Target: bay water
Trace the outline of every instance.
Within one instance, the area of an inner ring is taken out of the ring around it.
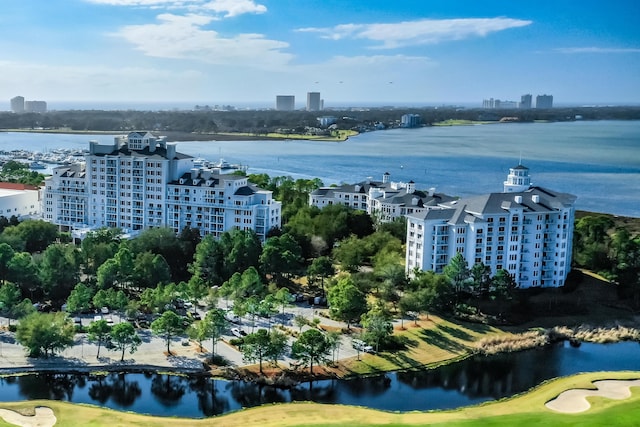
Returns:
[[[464,126],[428,127],[413,129],[397,129],[360,134],[343,142],[302,141],[298,140],[234,141],[191,141],[178,143],[178,151],[213,161],[223,158],[231,163],[241,163],[249,166],[249,173],[266,173],[272,176],[286,175],[295,178],[320,178],[325,185],[360,182],[368,179],[380,180],[385,172],[391,173],[391,181],[414,181],[418,190],[435,187],[436,191],[460,197],[501,191],[509,168],[520,163],[530,168],[533,184],[577,196],[576,209],[627,216],[640,217],[640,121],[576,121],[549,123],[506,123]],[[0,150],[22,149],[44,151],[60,148],[87,149],[89,139],[110,143],[114,136],[102,135],[10,133],[0,133]]]

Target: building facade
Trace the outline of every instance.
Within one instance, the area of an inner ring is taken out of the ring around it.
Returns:
[[[519,106],[519,108],[524,109],[531,109],[532,107],[532,95],[530,94],[525,94],[521,96],[521,100]]]
[[[307,102],[306,107],[307,111],[321,111],[322,109],[320,94],[319,92],[308,92],[307,95]]]
[[[556,192],[540,187],[531,186],[527,168],[519,165],[510,170],[503,192],[467,198],[441,204],[442,209],[435,209],[407,215],[406,271],[410,273],[415,269],[430,270],[440,273],[456,253],[461,253],[465,258],[469,267],[479,263],[489,266],[493,275],[500,269],[507,270],[514,278],[520,288],[539,287],[562,287],[571,268],[575,196]]]
[[[536,108],[539,109],[545,109],[552,108],[553,106],[553,96],[551,95],[538,95],[536,98]]]
[[[0,182],[0,215],[9,218],[13,216],[22,219],[38,217],[40,213],[40,194],[38,188],[23,184],[4,182]]]
[[[10,102],[11,110],[12,112],[17,113],[23,113],[25,110],[25,98],[21,96],[18,96],[11,98]]]
[[[295,95],[277,95],[276,98],[276,111],[295,111]]]
[[[116,137],[113,144],[102,145],[95,141],[90,141],[90,149],[83,164],[54,168],[52,176],[46,179],[43,200],[43,217],[48,221],[70,230],[93,229],[102,227],[119,228],[133,235],[145,229],[156,227],[169,227],[178,232],[187,226],[199,229],[202,235],[211,234],[218,235],[233,228],[252,229],[264,240],[269,229],[280,226],[281,203],[272,199],[272,193],[250,185],[245,177],[216,174],[213,170],[195,167],[193,157],[177,152],[175,143],[168,143],[164,137],[157,137],[149,133],[133,132],[126,136]]]
[[[349,184],[333,187],[324,187],[313,191],[310,195],[310,205],[321,208],[335,204],[345,205],[355,209],[364,211],[384,222],[391,221],[400,217],[434,208],[439,209],[439,204],[455,200],[455,198],[441,193],[435,193],[434,187],[427,191],[417,190],[413,181],[407,183],[390,181],[390,173],[384,173],[382,181],[365,181],[355,184]]]
[[[46,101],[25,101],[24,104],[24,111],[26,112],[43,113],[47,112],[47,105]]]
[[[421,126],[421,116],[418,114],[405,114],[401,116],[401,127],[406,128],[413,128]]]

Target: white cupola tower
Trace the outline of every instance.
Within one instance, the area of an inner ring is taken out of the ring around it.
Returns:
[[[503,193],[522,192],[528,190],[531,186],[531,182],[529,174],[529,168],[528,168],[520,164],[516,166],[509,169],[509,173],[506,182],[505,180],[503,184],[504,186]]]

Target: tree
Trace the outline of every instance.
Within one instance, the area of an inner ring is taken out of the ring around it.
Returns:
[[[91,306],[91,303],[94,293],[93,289],[87,286],[82,283],[78,283],[72,291],[67,299],[67,312],[72,313],[83,312],[81,311],[89,310]]]
[[[281,320],[281,324],[284,325],[285,317],[285,307],[290,304],[292,296],[287,288],[283,287],[278,290],[275,295],[275,300],[281,307],[282,313]]]
[[[73,286],[78,283],[80,258],[77,250],[74,245],[64,244],[52,244],[44,250],[39,268],[40,277],[46,292],[53,298],[66,298],[69,294]]]
[[[181,318],[177,314],[172,311],[166,311],[159,318],[152,322],[150,326],[153,333],[163,337],[167,345],[167,352],[170,356],[170,342],[173,337],[184,332],[186,328]]]
[[[516,283],[514,277],[508,271],[503,269],[499,269],[491,280],[492,285],[495,295],[499,298],[510,299],[513,291],[516,287]]]
[[[116,258],[110,258],[100,265],[97,270],[97,280],[98,286],[102,289],[106,289],[114,287],[118,278],[118,273],[119,267]]]
[[[24,243],[24,250],[30,253],[40,252],[44,251],[49,246],[59,237],[58,228],[56,225],[42,220],[26,220],[15,226],[8,227],[4,230],[3,235],[19,237]]]
[[[312,282],[316,282],[316,278],[320,278],[321,289],[323,297],[325,296],[324,280],[329,277],[335,275],[335,270],[331,258],[327,256],[321,256],[314,259],[308,269],[307,273]]]
[[[308,325],[309,323],[306,317],[302,315],[295,315],[293,321],[294,325],[296,325],[299,329],[299,333],[301,333],[303,327]]]
[[[330,309],[333,316],[347,323],[347,328],[350,329],[350,324],[355,321],[359,320],[361,315],[367,311],[367,304],[365,295],[356,287],[351,278],[347,276],[342,278],[333,286],[328,290],[328,301],[330,305]]]
[[[282,356],[286,347],[286,336],[280,332],[274,331],[270,332],[265,329],[259,329],[257,332],[247,335],[244,339],[241,349],[244,359],[251,362],[258,362],[260,373],[263,374],[262,363],[264,359],[272,360],[276,360]]]
[[[20,287],[25,292],[32,288],[38,287],[39,283],[38,270],[30,253],[26,252],[16,252],[9,263],[8,279]]]
[[[6,284],[5,283],[9,270],[10,263],[15,254],[14,250],[9,244],[2,242],[4,243],[0,243],[0,280],[2,284]]]
[[[186,331],[189,338],[197,341],[199,346],[200,352],[204,351],[203,350],[203,341],[209,338],[210,334],[210,328],[208,323],[204,321],[199,321],[189,325]]]
[[[161,283],[165,284],[171,282],[171,272],[168,264],[162,255],[154,254],[148,251],[137,254],[134,271],[135,282],[137,286],[147,288],[154,287]]]
[[[327,343],[332,354],[332,362],[335,362],[339,349],[341,346],[341,335],[342,335],[340,331],[328,331],[325,336]]]
[[[301,270],[303,261],[301,248],[292,236],[288,234],[271,237],[266,240],[261,254],[259,258],[263,273],[271,275],[276,283],[281,283],[283,278],[289,278]]]
[[[473,265],[470,271],[470,275],[473,281],[474,293],[478,293],[481,295],[485,295],[489,291],[489,287],[491,282],[491,270],[490,266],[487,266],[480,262]]]
[[[0,288],[0,310],[5,313],[10,314],[13,308],[20,300],[22,296],[19,288],[11,283],[4,283]]]
[[[122,322],[112,326],[110,334],[110,342],[115,350],[121,351],[121,361],[124,361],[124,355],[126,350],[129,349],[130,353],[133,354],[141,343],[141,340],[132,324],[128,322]]]
[[[364,263],[366,258],[364,246],[362,240],[353,235],[341,241],[340,241],[338,246],[333,249],[333,256],[343,269],[350,272],[356,272],[359,268]]]
[[[221,336],[223,330],[226,325],[225,313],[224,310],[217,308],[213,308],[207,312],[202,322],[206,323],[209,334],[209,336],[212,340],[212,353],[216,354],[215,353],[216,342]]]
[[[362,321],[365,330],[364,337],[365,341],[375,343],[376,349],[376,353],[379,349],[379,344],[393,333],[393,327],[389,315],[377,307],[375,307],[365,314]]]
[[[460,252],[457,252],[455,256],[451,258],[450,263],[443,268],[443,275],[447,277],[451,282],[457,295],[464,290],[465,286],[468,282],[469,272],[465,258]]]
[[[21,319],[16,331],[16,340],[29,351],[29,357],[38,357],[43,356],[46,358],[55,353],[73,345],[75,332],[73,324],[69,320],[65,313],[60,312],[52,313],[44,313],[34,312]]]
[[[330,345],[327,341],[325,336],[318,329],[308,329],[300,335],[298,339],[294,343],[292,347],[292,357],[301,361],[305,364],[309,364],[311,376],[313,374],[313,365],[325,362],[331,349]]]
[[[117,251],[120,242],[120,238],[122,231],[116,228],[103,228],[89,232],[82,241],[81,246],[81,251],[84,264],[84,271],[88,274],[96,274],[97,268],[107,260],[113,257]]]
[[[417,325],[418,314],[423,310],[424,306],[423,302],[417,290],[412,292],[407,292],[402,295],[399,301],[398,306],[401,316],[401,328],[404,328],[403,323],[405,315],[412,315],[414,320],[414,324]]]
[[[99,359],[99,355],[102,344],[108,341],[112,327],[105,321],[107,320],[101,319],[102,320],[92,321],[87,330],[88,334],[88,340],[98,343],[98,348],[96,358]]]

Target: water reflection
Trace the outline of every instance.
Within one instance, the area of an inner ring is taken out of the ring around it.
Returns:
[[[177,376],[155,373],[110,373],[106,375],[45,373],[0,378],[0,401],[31,399],[51,399],[94,404],[137,412],[165,416],[206,417],[264,404],[297,401],[310,401],[365,406],[384,410],[403,411],[453,408],[508,396],[525,391],[547,379],[582,372],[602,370],[640,370],[640,345],[629,342],[610,345],[584,344],[578,348],[563,344],[543,349],[491,357],[475,357],[458,363],[427,371],[392,373],[375,377],[350,380],[325,380],[302,384],[289,390],[239,381],[214,380],[203,376]]]

